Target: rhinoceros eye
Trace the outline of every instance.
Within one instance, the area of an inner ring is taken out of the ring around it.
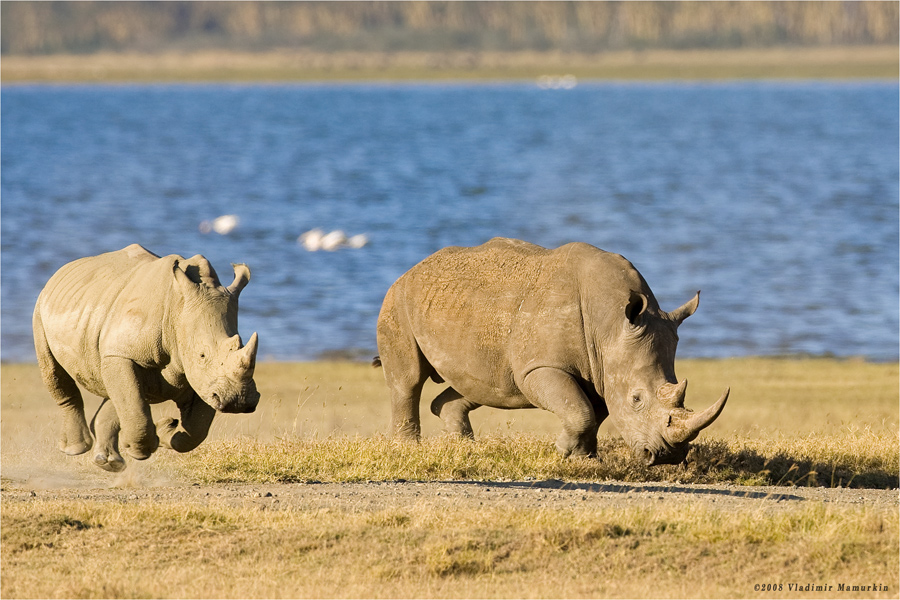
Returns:
[[[643,407],[643,401],[641,395],[637,393],[632,396],[632,405],[633,409],[638,410]]]

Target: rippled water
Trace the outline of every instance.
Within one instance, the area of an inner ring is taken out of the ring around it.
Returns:
[[[261,357],[308,360],[335,351],[366,358],[375,353],[375,320],[386,289],[409,267],[444,245],[474,245],[501,234],[551,247],[577,239],[627,256],[644,275],[665,310],[673,308],[703,289],[701,308],[682,328],[679,356],[727,356],[808,353],[896,360],[898,351],[898,86],[891,83],[583,84],[572,90],[543,90],[528,84],[456,85],[2,87],[2,359],[34,360],[30,323],[34,303],[43,284],[64,262],[138,242],[159,254],[205,255],[228,281],[231,262],[248,262],[254,278],[241,297],[241,334],[259,331]],[[296,238],[312,228],[367,234],[371,242],[361,249],[307,252]],[[199,232],[200,222],[235,213],[241,224],[229,235]]]

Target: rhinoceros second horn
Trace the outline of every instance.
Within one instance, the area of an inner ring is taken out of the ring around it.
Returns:
[[[674,429],[673,433],[667,436],[670,444],[680,444],[693,440],[699,433],[703,429],[712,424],[718,417],[724,408],[730,393],[730,388],[726,388],[722,396],[712,405],[702,412],[694,414],[692,413],[681,421],[671,425]]]

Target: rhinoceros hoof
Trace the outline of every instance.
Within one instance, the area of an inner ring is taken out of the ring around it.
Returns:
[[[582,459],[593,459],[598,458],[596,451],[591,451],[581,447],[572,448],[557,444],[556,449],[563,458],[575,460]]]
[[[110,472],[120,472],[126,468],[126,464],[121,457],[109,457],[102,453],[97,453],[94,457],[94,463],[101,468]]]
[[[92,446],[92,443],[81,442],[67,445],[63,442],[60,442],[59,447],[61,451],[70,456],[80,455],[90,450]]]
[[[444,434],[450,437],[463,440],[474,441],[475,439],[474,433],[471,429],[465,430],[467,429],[449,428],[444,428]]]
[[[395,440],[402,442],[418,443],[420,440],[420,429],[411,425],[404,425],[397,428],[394,435]]]
[[[125,453],[131,457],[137,460],[145,460],[149,458],[153,453],[153,451],[143,451],[133,447],[126,447],[124,450]]]
[[[568,457],[569,459],[576,460],[591,460],[599,458],[596,452],[578,451],[573,451]]]

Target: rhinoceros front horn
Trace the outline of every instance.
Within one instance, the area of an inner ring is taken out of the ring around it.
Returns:
[[[720,399],[701,413],[694,414],[686,418],[680,422],[671,422],[670,427],[674,430],[666,436],[671,444],[676,445],[689,441],[695,438],[701,430],[707,427],[721,414],[730,393],[730,388],[727,387]]]
[[[240,356],[240,361],[239,363],[242,371],[250,371],[250,376],[252,376],[252,372],[255,367],[256,356],[258,347],[258,337],[256,332],[254,332],[246,345],[238,351]]]

